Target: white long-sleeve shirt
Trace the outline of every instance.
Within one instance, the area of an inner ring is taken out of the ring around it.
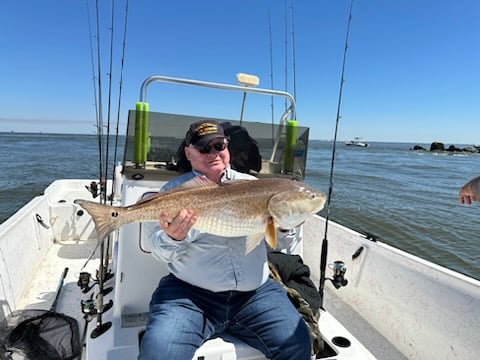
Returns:
[[[249,253],[245,254],[246,237],[223,237],[191,229],[185,239],[178,241],[171,238],[156,224],[149,237],[150,246],[153,256],[160,260],[165,261],[170,272],[178,278],[193,285],[215,292],[234,290],[241,291],[249,291],[257,288],[267,281],[269,273],[266,246],[264,240]],[[277,231],[277,240],[281,248],[285,248],[297,239],[296,231],[293,229],[287,232]],[[161,191],[169,190],[196,176],[200,176],[199,172],[191,171],[165,184]],[[241,173],[228,168],[221,180],[248,179],[256,179],[253,176]]]

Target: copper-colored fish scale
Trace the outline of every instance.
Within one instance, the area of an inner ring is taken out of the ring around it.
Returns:
[[[158,220],[159,212],[166,211],[172,218],[183,208],[192,209],[198,217],[195,227],[200,230],[220,233],[225,236],[235,236],[264,231],[266,220],[270,217],[267,207],[269,199],[274,195],[280,192],[291,190],[293,181],[281,179],[266,179],[262,180],[245,181],[229,185],[215,186],[181,190],[177,190],[161,193],[132,206],[126,208],[127,212],[124,216],[126,222]]]

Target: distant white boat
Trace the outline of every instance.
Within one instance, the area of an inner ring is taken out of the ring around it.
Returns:
[[[363,147],[368,147],[368,143],[361,141],[361,138],[357,137],[355,137],[354,140],[347,141],[346,140],[345,145],[349,145]]]

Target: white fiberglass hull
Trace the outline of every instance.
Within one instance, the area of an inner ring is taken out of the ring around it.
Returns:
[[[381,243],[368,240],[358,233],[330,222],[328,238],[329,245],[328,264],[340,259],[346,263],[348,285],[337,290],[327,281],[324,306],[327,312],[323,312],[320,319],[320,329],[327,343],[333,350],[332,359],[406,358],[413,359],[454,359],[479,358],[480,285],[478,281],[448,270]],[[99,262],[97,255],[82,269],[84,263],[96,243],[92,221],[72,201],[78,198],[92,198],[85,188],[91,180],[61,180],[53,183],[42,196],[36,198],[0,226],[1,276],[0,298],[3,317],[13,310],[26,307],[47,309],[51,304],[58,278],[65,266],[70,268],[60,299],[58,311],[77,317],[82,331],[84,322],[79,305],[81,300],[89,298],[99,292],[96,285],[86,295],[77,287],[78,273],[85,270],[94,274]],[[137,357],[139,336],[143,328],[150,296],[165,266],[152,258],[142,247],[142,224],[125,225],[118,235],[120,241],[114,245],[110,266],[115,276],[104,285],[114,290],[104,297],[104,303],[113,302],[113,307],[102,315],[102,322],[112,324],[110,329],[94,340],[90,334],[97,325],[97,318],[90,321],[86,337],[87,343],[85,357],[91,359],[131,359]],[[255,359],[262,359],[262,354],[237,341],[215,339],[207,342],[196,354],[207,359]],[[317,216],[308,219],[304,227],[303,257],[315,279],[319,279],[319,260],[325,220]],[[123,204],[134,202],[146,191],[159,189],[159,182],[131,181],[124,184]],[[363,247],[359,256],[352,260],[352,255]]]
[[[472,359],[480,357],[480,281],[439,266],[380,242],[373,242],[362,235],[338,224],[330,223],[328,238],[329,250],[328,263],[338,260],[344,261],[348,270],[345,275],[349,282],[347,286],[336,290],[327,281],[327,286],[344,302],[348,305],[409,359]],[[314,277],[319,278],[319,256],[325,221],[322,217],[315,217],[307,221],[305,228],[304,260],[310,267]],[[352,257],[361,250],[357,258]]]

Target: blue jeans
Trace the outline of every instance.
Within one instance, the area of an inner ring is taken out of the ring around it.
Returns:
[[[178,279],[172,275],[162,278],[152,297],[148,323],[141,345],[139,359],[177,359],[181,360],[192,359],[195,352],[206,340],[223,332],[227,332],[262,352],[268,359],[310,360],[311,343],[308,330],[306,325],[280,285],[270,279],[257,290],[247,292],[229,291],[216,293],[193,286]]]

